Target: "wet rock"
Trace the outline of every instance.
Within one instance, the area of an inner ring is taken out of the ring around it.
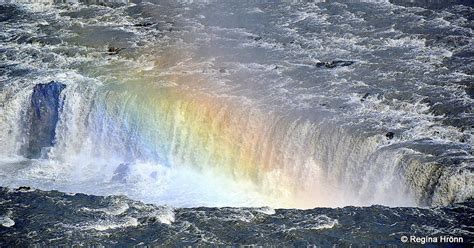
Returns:
[[[22,192],[26,192],[31,191],[31,187],[25,186],[21,186],[15,190]]]
[[[26,157],[35,158],[40,157],[42,149],[44,148],[53,146],[55,138],[55,131],[57,123],[59,119],[59,115],[62,104],[61,93],[65,86],[66,85],[53,81],[46,84],[41,84],[35,85],[31,98],[28,123],[29,125],[28,129],[29,137]]]
[[[116,55],[125,48],[110,47],[108,49],[108,54],[111,55]]]
[[[391,139],[393,139],[395,134],[392,132],[387,132],[385,135],[386,138],[390,140]]]
[[[125,5],[130,1],[126,0],[111,0],[113,1],[107,0],[79,0],[79,2],[88,5],[97,5],[106,7],[117,8],[121,6]]]
[[[320,62],[316,63],[316,67],[320,68],[324,67],[327,68],[344,67],[349,66],[355,63],[354,61],[336,60],[328,62]]]
[[[474,99],[474,85],[470,85],[468,86],[467,86],[465,90],[467,95],[472,99]]]
[[[134,24],[134,26],[139,27],[148,27],[153,25],[156,23],[150,22],[141,22],[143,23],[138,23]]]
[[[251,35],[246,38],[256,41],[259,41],[263,38],[261,36],[255,35]]]
[[[465,134],[463,135],[459,138],[459,142],[464,143],[465,143],[469,142],[470,138],[470,135],[469,134]]]
[[[362,102],[364,102],[370,95],[370,93],[365,93],[367,94],[364,94],[360,100]]]

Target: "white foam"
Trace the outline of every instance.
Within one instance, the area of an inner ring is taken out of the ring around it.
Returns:
[[[165,224],[170,225],[175,221],[175,216],[174,212],[171,208],[167,208],[165,209],[161,209],[163,210],[156,214],[154,214],[158,219],[161,223]]]
[[[15,223],[10,217],[6,216],[1,216],[0,219],[0,224],[5,227],[11,227],[15,225]]]
[[[328,216],[324,215],[320,215],[316,217],[316,224],[310,227],[310,229],[314,230],[329,229],[334,228],[337,224],[338,226],[338,220],[336,219],[329,218]]]
[[[284,226],[281,230],[284,232],[289,232],[297,230],[314,230],[331,229],[338,225],[339,223],[337,219],[333,219],[325,215],[318,215],[315,217],[311,214],[309,214],[304,220],[293,223],[287,227]]]
[[[257,7],[251,9],[247,12],[250,13],[264,13],[264,11]]]
[[[126,217],[126,220],[121,222],[104,221],[100,221],[96,223],[87,225],[86,226],[78,227],[82,230],[87,230],[94,229],[98,231],[105,231],[107,230],[120,228],[135,227],[139,225],[138,221],[136,218]]]
[[[255,211],[266,214],[267,215],[274,215],[276,213],[274,209],[270,207],[262,207],[260,208],[256,208]]]
[[[115,216],[120,215],[124,213],[129,209],[129,205],[126,203],[119,203],[117,204],[107,208],[91,209],[86,207],[82,208],[83,211],[96,212],[103,212],[109,215],[111,215]]]

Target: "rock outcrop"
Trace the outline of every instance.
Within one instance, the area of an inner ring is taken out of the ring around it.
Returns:
[[[41,152],[43,148],[50,147],[54,145],[56,126],[58,122],[62,104],[61,93],[65,86],[64,84],[52,81],[52,82],[45,84],[41,84],[35,85],[32,93],[30,107],[28,114],[28,142],[26,152],[26,156],[30,158],[37,158],[41,156]]]

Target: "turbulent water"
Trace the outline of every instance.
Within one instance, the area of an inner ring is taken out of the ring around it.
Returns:
[[[41,242],[32,232],[44,232],[50,241],[65,233],[73,235],[82,230],[74,243],[86,240],[112,245],[112,241],[139,244],[116,238],[132,228],[136,239],[141,241],[154,227],[170,234],[143,240],[144,244],[166,242],[176,245],[179,239],[221,244],[245,244],[244,240],[259,240],[253,235],[277,232],[268,242],[295,245],[358,244],[398,244],[403,233],[424,235],[449,234],[472,238],[472,201],[474,194],[474,166],[473,5],[467,1],[438,2],[414,1],[205,1],[137,0],[129,2],[43,2],[29,3],[0,1],[0,186],[12,189],[27,186],[47,191],[17,192],[5,188],[2,192],[3,225],[0,229],[6,243],[12,244],[13,237],[25,237],[21,244]],[[316,207],[368,206],[373,204],[411,208],[351,207],[338,209],[280,210],[268,217],[261,207],[310,209]],[[45,208],[65,208],[56,217],[53,212],[28,212],[10,202]],[[117,201],[128,207],[118,214],[102,213],[102,208],[110,207]],[[366,221],[372,225],[360,227],[354,239],[340,239],[360,222]],[[123,195],[129,198],[64,195],[50,190],[97,195]],[[24,226],[46,222],[56,226],[47,231]],[[248,231],[240,237],[230,233],[216,233],[219,228]],[[317,225],[338,230],[314,234]],[[30,223],[23,214],[39,215],[41,219]],[[379,218],[387,218],[378,233]],[[203,230],[206,222],[217,230]],[[154,214],[163,211],[169,215],[157,218]],[[70,212],[83,217],[68,219]],[[30,204],[20,194],[35,200]],[[434,225],[425,225],[425,215]],[[235,207],[220,209],[195,207]],[[239,221],[230,220],[238,213]]]
[[[25,246],[33,244],[40,246],[104,246],[139,247],[161,245],[166,247],[213,246],[232,245],[294,247],[348,247],[353,244],[358,247],[383,246],[396,247],[403,244],[400,237],[414,235],[421,237],[435,237],[439,240],[432,247],[440,246],[461,247],[473,242],[472,230],[474,203],[468,202],[447,207],[430,209],[410,208],[390,208],[382,206],[331,208],[317,208],[309,210],[258,208],[173,208],[148,205],[117,196],[105,197],[26,190],[11,190],[1,189],[0,195],[4,201],[0,202],[0,206],[6,209],[0,219],[0,239],[5,246]],[[462,242],[444,241],[445,237],[463,237]]]

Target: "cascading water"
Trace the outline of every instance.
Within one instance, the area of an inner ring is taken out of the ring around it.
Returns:
[[[393,206],[444,205],[473,198],[473,189],[471,134],[443,122],[424,101],[441,89],[449,102],[465,88],[439,86],[417,82],[427,76],[467,78],[472,76],[438,72],[436,68],[449,51],[442,47],[426,48],[424,43],[402,27],[391,31],[368,25],[368,17],[358,16],[361,6],[350,9],[337,4],[321,7],[310,5],[281,6],[291,17],[289,23],[282,23],[281,15],[267,6],[253,7],[248,4],[225,3],[207,9],[205,2],[182,8],[176,3],[163,1],[159,3],[138,3],[117,8],[74,6],[60,8],[26,9],[4,26],[2,41],[3,71],[0,97],[1,185],[15,187],[26,185],[47,189],[103,195],[124,194],[137,200],[180,207],[209,206],[262,206],[302,208],[333,206],[383,204]],[[35,92],[35,86],[52,81],[64,84],[64,89],[54,91],[46,99],[56,98],[60,103],[45,103]],[[405,67],[403,60],[409,58],[418,68],[408,69],[405,75],[393,74],[391,64],[377,68],[377,62],[387,57],[402,71]],[[464,116],[452,117],[467,121],[462,126],[469,128],[468,110],[472,108],[472,99],[463,94]],[[328,43],[346,25],[354,25],[342,42]],[[338,62],[315,62],[314,56],[328,61],[332,58],[347,57],[350,51],[357,61]],[[30,117],[39,103],[49,114],[35,122]],[[372,6],[377,12],[391,13],[399,8],[387,3]],[[393,78],[399,82],[392,93],[380,93]],[[359,33],[371,31],[376,39],[365,41]],[[375,67],[380,82],[365,78]],[[327,13],[357,20],[347,23],[342,19],[332,19]],[[34,23],[21,20],[22,14],[41,21]],[[407,96],[415,84],[422,93]],[[231,16],[236,13],[250,18],[236,21]],[[219,8],[233,14],[220,13],[212,14],[212,8]],[[326,23],[333,22],[332,30],[320,30]],[[251,21],[272,25],[265,30]],[[413,18],[413,12],[404,17],[395,16],[391,18]],[[428,61],[420,65],[420,56]],[[54,123],[54,141],[50,127]],[[349,42],[352,47],[346,48],[343,42]],[[462,136],[469,142],[458,142]],[[433,137],[430,128],[438,131]],[[325,17],[317,20],[313,15]]]
[[[150,87],[145,83],[131,86],[113,84],[105,86],[92,86],[90,90],[69,83],[63,93],[64,100],[54,146],[45,148],[50,151],[39,160],[35,160],[27,169],[28,176],[41,177],[40,182],[32,182],[35,186],[54,182],[61,187],[71,187],[76,183],[132,184],[137,190],[145,192],[150,201],[167,204],[163,197],[173,198],[166,191],[174,195],[176,190],[188,191],[187,187],[198,187],[203,184],[204,191],[213,190],[207,183],[180,178],[181,174],[224,185],[213,185],[221,187],[231,181],[230,191],[250,190],[259,195],[241,202],[237,198],[235,204],[250,205],[260,204],[284,207],[330,206],[348,204],[367,204],[374,200],[388,203],[387,193],[398,203],[407,199],[406,192],[397,192],[403,184],[398,177],[391,181],[391,191],[375,186],[377,181],[391,177],[396,177],[395,172],[364,175],[362,168],[368,164],[369,158],[376,150],[381,137],[367,138],[352,137],[341,128],[331,127],[324,123],[316,123],[302,119],[294,119],[281,113],[263,113],[250,104],[243,102],[236,102],[202,93],[158,87]],[[79,190],[101,194],[102,189],[97,191],[77,186]],[[171,202],[178,205],[189,205],[188,198],[182,202]],[[204,192],[195,192],[191,197],[199,199]],[[178,185],[166,180],[181,180]],[[119,193],[109,189],[104,189],[109,193]],[[223,204],[235,203],[227,199]],[[344,190],[343,184],[352,186]],[[28,96],[25,101],[33,101]],[[384,164],[374,164],[375,168]],[[357,194],[366,195],[362,199]],[[212,206],[213,202],[203,202]],[[20,110],[27,113],[33,110]],[[371,192],[376,188],[379,192]]]

